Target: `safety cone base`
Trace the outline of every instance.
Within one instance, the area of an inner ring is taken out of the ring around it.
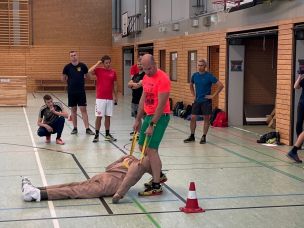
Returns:
[[[180,207],[179,209],[181,209],[179,210],[185,213],[199,213],[204,212],[206,211],[202,208],[201,207],[195,208]]]

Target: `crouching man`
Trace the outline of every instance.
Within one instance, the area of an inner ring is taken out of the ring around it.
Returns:
[[[51,96],[46,94],[43,98],[45,103],[40,109],[37,124],[39,128],[37,132],[38,136],[42,137],[46,136],[46,143],[50,143],[51,139],[51,134],[53,134],[57,133],[56,142],[56,144],[63,145],[64,143],[61,138],[61,135],[64,127],[65,119],[66,118],[68,118],[68,113],[64,111],[62,104],[58,102],[53,102],[53,100]]]
[[[122,157],[107,167],[106,168],[105,172],[95,175],[91,179],[81,182],[75,182],[64,184],[37,188],[33,186],[28,178],[22,178],[22,187],[23,197],[25,201],[57,200],[64,199],[83,199],[104,197],[109,196],[113,196],[112,201],[114,203],[118,203],[132,186],[136,184],[145,173],[151,173],[151,169],[148,157],[144,157],[141,163],[135,156],[128,155]]]

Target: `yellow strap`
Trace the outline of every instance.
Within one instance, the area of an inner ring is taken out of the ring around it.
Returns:
[[[148,137],[146,135],[144,142],[141,153],[140,159],[140,163],[142,163],[142,161],[145,155],[145,150],[147,145],[147,141]]]
[[[133,155],[134,150],[136,145],[138,132],[135,132],[133,135],[131,146],[130,153],[130,155]]]
[[[125,160],[124,159],[123,164],[128,170],[129,166],[129,163]]]

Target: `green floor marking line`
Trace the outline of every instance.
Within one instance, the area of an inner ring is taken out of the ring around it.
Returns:
[[[227,139],[225,139],[216,135],[210,133],[210,135],[216,138],[218,138],[222,140],[227,141],[227,142],[235,144],[239,146],[255,152],[263,155],[274,159],[280,161],[284,163],[288,163],[288,164],[290,163],[286,161],[276,157],[270,155],[260,151],[254,148],[248,147],[244,145],[238,143],[233,140]]]
[[[304,179],[303,179],[299,177],[288,173],[284,171],[280,170],[268,165],[263,163],[256,160],[240,154],[224,147],[218,145],[209,141],[208,142],[208,143],[214,146],[222,149],[230,153],[242,158],[250,161],[254,163],[258,164],[262,166],[270,169],[274,171],[282,174],[289,177],[304,183]],[[289,163],[285,161],[260,152],[258,151],[247,147],[239,144],[232,141],[232,142],[226,139],[210,134],[211,135],[216,138],[218,138],[222,140],[227,141],[250,150],[252,150],[256,152],[273,158],[286,163]],[[187,134],[186,132],[175,127],[171,126],[170,127],[172,128],[179,131]]]
[[[215,146],[225,150],[226,151],[237,156],[255,163],[267,168],[271,169],[272,170],[287,176],[302,182],[304,182],[304,179],[301,178],[294,175],[290,174],[286,172],[273,167],[263,163],[256,160],[240,154],[229,149],[219,146],[214,143],[210,142],[207,142]]]
[[[138,207],[142,212],[144,212],[149,219],[157,228],[161,228],[160,224],[158,224],[158,222],[153,218],[149,212],[147,212],[147,211],[135,198],[131,197],[130,197],[132,200]]]

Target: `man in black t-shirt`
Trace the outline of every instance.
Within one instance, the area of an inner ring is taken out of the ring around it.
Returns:
[[[142,85],[142,81],[145,74],[145,73],[143,70],[143,68],[141,62],[141,58],[139,58],[137,64],[137,66],[139,70],[139,72],[134,75],[133,75],[132,79],[128,82],[128,87],[132,89],[132,93],[131,110],[131,116],[136,118],[139,103],[143,90]],[[133,132],[130,133],[133,134]],[[141,126],[141,123],[140,124]],[[140,130],[140,127],[139,128]]]
[[[82,115],[84,124],[86,129],[86,133],[90,135],[94,135],[94,132],[89,128],[89,124],[87,111],[86,107],[87,105],[85,89],[85,79],[88,73],[88,67],[83,63],[79,62],[78,57],[76,51],[71,51],[70,54],[71,63],[66,65],[63,70],[62,80],[67,82],[68,88],[68,106],[71,107],[71,115],[74,128],[70,134],[78,134],[77,125],[77,107],[78,105]]]
[[[50,143],[51,138],[51,134],[53,134],[57,133],[56,142],[56,144],[63,145],[64,143],[61,138],[62,131],[64,126],[65,118],[68,118],[68,113],[64,111],[62,104],[58,102],[53,102],[52,98],[50,95],[46,95],[43,97],[45,104],[40,108],[39,112],[37,124],[39,128],[37,132],[38,136],[42,137],[46,136],[46,143]]]

